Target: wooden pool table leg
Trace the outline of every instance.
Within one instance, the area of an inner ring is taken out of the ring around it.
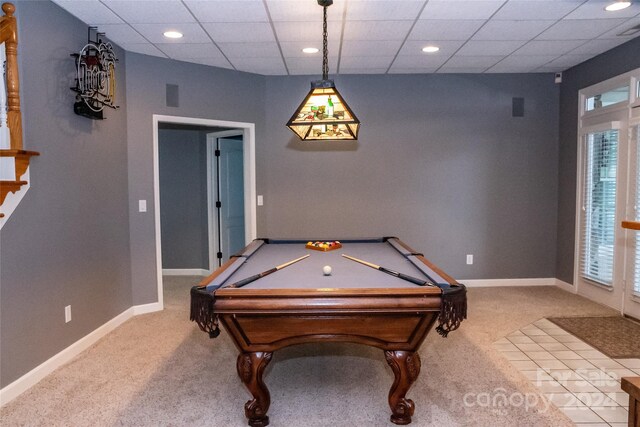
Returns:
[[[272,357],[272,352],[251,352],[239,354],[237,361],[237,368],[238,374],[241,380],[254,398],[246,402],[245,407],[245,414],[248,419],[248,424],[253,427],[261,427],[269,425],[269,417],[266,415],[270,405],[270,394],[266,386],[263,381],[263,374]]]
[[[389,404],[392,410],[391,421],[396,424],[403,425],[411,423],[411,417],[414,412],[415,406],[413,401],[405,397],[406,393],[415,381],[420,373],[421,363],[418,353],[410,351],[385,351],[385,357],[387,362],[394,372],[395,379],[389,393]]]

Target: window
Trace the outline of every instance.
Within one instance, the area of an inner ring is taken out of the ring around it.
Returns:
[[[592,96],[586,99],[586,106],[585,111],[590,111],[601,108],[627,101],[629,100],[629,86],[627,85]]]
[[[588,133],[585,138],[583,186],[584,191],[582,224],[581,275],[585,278],[607,286],[613,286],[613,272],[616,200],[616,183],[618,148],[618,130],[608,130],[603,132]]]

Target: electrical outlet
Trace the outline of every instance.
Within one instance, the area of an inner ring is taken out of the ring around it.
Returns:
[[[473,263],[473,254],[467,254],[466,257],[466,264],[468,265],[472,265]]]
[[[263,195],[258,195],[257,198],[257,205],[259,206],[263,206],[264,202],[263,199]]]
[[[146,200],[139,200],[139,212],[147,212],[147,204]]]
[[[65,306],[65,323],[67,323],[71,321],[72,320],[71,313],[71,306],[69,305],[67,306]]]

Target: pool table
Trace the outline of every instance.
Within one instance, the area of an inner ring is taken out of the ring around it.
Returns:
[[[342,248],[325,252],[306,248],[307,240],[288,240],[260,239],[254,241],[191,290],[191,318],[213,338],[219,334],[218,323],[222,324],[231,336],[240,353],[237,359],[238,375],[253,397],[245,405],[245,414],[251,426],[266,426],[270,422],[267,413],[270,403],[270,394],[263,380],[263,374],[275,350],[291,345],[313,342],[352,342],[381,348],[395,376],[388,398],[392,413],[391,422],[398,424],[409,424],[414,411],[414,402],[404,396],[419,375],[421,364],[417,351],[434,324],[439,321],[438,332],[443,336],[457,328],[466,314],[466,289],[418,253],[395,237],[374,239],[341,240]],[[389,274],[346,258],[342,253],[391,270]],[[273,268],[305,255],[309,257],[273,272]],[[400,273],[420,282],[422,287],[392,273]],[[234,287],[240,282],[251,277],[258,278],[240,287]],[[323,268],[327,264],[333,269],[329,275],[324,275]],[[269,275],[257,276],[266,271],[272,271]]]

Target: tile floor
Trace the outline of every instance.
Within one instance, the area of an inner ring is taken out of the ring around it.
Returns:
[[[621,390],[620,379],[626,376],[640,376],[640,359],[612,359],[546,319],[541,319],[495,342],[494,347],[499,351],[525,376],[535,384],[543,395],[553,404],[560,408],[578,427],[598,427],[603,426],[626,427],[628,418],[628,395]]]

